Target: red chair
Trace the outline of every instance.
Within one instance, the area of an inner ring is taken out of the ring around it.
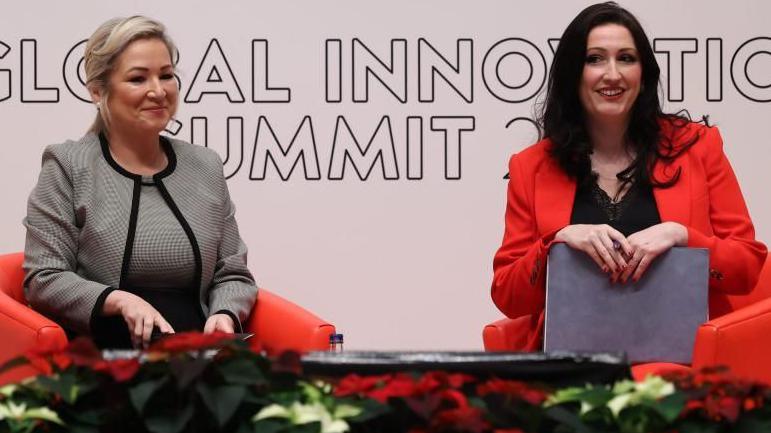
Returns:
[[[38,345],[44,344],[48,347],[63,346],[67,345],[67,338],[62,328],[58,325],[27,306],[22,285],[24,276],[22,267],[23,253],[0,255],[0,337],[0,364],[23,353]],[[254,339],[270,355],[277,354],[285,350],[294,350],[302,352],[327,349],[329,345],[329,335],[335,333],[335,327],[299,306],[266,290],[260,289],[258,300],[245,326],[247,331],[254,334]],[[19,367],[0,375],[0,384],[16,381],[37,374],[33,368]]]
[[[729,296],[726,308],[728,313],[702,324],[697,331],[691,368],[697,371],[706,366],[727,365],[735,376],[761,381],[771,384],[771,345],[768,340],[771,333],[771,255],[763,267],[756,288],[747,295],[739,295]],[[487,325],[483,330],[483,338],[485,351],[513,351],[522,350],[530,335],[534,332],[536,323],[530,315],[514,318],[505,318]],[[690,367],[668,363],[651,363],[633,366],[632,371],[635,378],[639,380],[649,373],[659,373],[672,370],[688,370]]]

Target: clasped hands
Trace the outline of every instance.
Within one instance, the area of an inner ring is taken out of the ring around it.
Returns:
[[[121,290],[114,290],[108,294],[104,304],[103,311],[105,315],[121,315],[126,323],[131,336],[133,347],[138,348],[147,347],[150,342],[154,326],[163,334],[171,334],[175,332],[173,328],[153,306],[140,297],[129,292]],[[234,333],[234,324],[232,318],[226,314],[212,314],[205,323],[204,333],[211,333],[216,331],[228,333]]]
[[[630,278],[634,281],[638,281],[654,259],[674,246],[686,246],[688,238],[687,230],[683,225],[673,222],[664,222],[635,233],[627,237],[607,224],[596,225],[580,224],[566,226],[555,235],[555,240],[566,243],[570,247],[587,253],[602,270],[610,275],[611,282],[627,282]]]

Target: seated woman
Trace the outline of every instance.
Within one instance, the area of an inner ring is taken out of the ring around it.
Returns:
[[[71,335],[91,335],[100,347],[141,347],[147,344],[155,328],[162,333],[196,330],[203,331],[239,332],[257,297],[257,288],[246,264],[247,250],[239,234],[219,156],[207,148],[160,136],[177,109],[179,91],[172,58],[176,49],[161,23],[139,16],[110,20],[99,27],[87,42],[85,58],[86,83],[97,109],[96,119],[87,134],[78,140],[49,146],[44,150],[39,181],[29,197],[27,216],[24,221],[27,230],[24,267],[26,296],[33,308],[57,321]]]
[[[544,315],[546,258],[552,242],[562,242],[589,255],[614,283],[640,279],[654,258],[675,245],[710,249],[709,315],[716,317],[725,313],[725,294],[751,291],[767,255],[766,247],[757,241],[738,183],[722,148],[722,140],[717,128],[694,122],[680,115],[663,113],[658,94],[660,72],[647,36],[635,17],[612,1],[587,7],[569,25],[562,36],[551,67],[546,96],[539,120],[546,138],[511,157],[504,239],[494,258],[493,301],[507,317],[532,316],[534,332],[525,345],[530,350],[541,350]]]

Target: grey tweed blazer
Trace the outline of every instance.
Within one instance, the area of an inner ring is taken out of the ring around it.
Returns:
[[[91,132],[78,140],[49,146],[43,152],[41,172],[36,186],[30,195],[24,224],[27,228],[24,267],[26,273],[24,284],[27,300],[33,308],[77,334],[91,334],[92,320],[100,314],[105,298],[110,291],[120,288],[127,272],[137,220],[138,204],[143,178],[126,171],[111,158],[107,142]],[[203,318],[220,311],[233,317],[238,332],[256,300],[257,288],[246,264],[247,250],[239,235],[221,161],[214,151],[178,140],[161,138],[169,162],[166,169],[152,177],[164,200],[179,221],[188,237],[195,257],[195,273],[193,280],[199,288],[199,302]]]

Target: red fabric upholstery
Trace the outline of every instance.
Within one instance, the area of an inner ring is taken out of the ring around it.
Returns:
[[[496,351],[523,350],[526,346],[532,332],[531,320],[532,316],[526,315],[511,319],[507,318],[501,319],[486,326],[483,331],[483,339],[486,351]]]
[[[23,353],[38,345],[67,345],[67,339],[63,329],[57,324],[29,308],[26,304],[22,285],[24,274],[22,269],[23,253],[0,255],[0,364]],[[260,289],[257,302],[245,327],[247,332],[255,333],[254,339],[270,356],[289,349],[303,352],[315,350],[326,350],[329,346],[329,335],[335,332],[335,327],[299,306],[264,289]],[[16,381],[35,374],[34,370],[27,368],[18,368],[0,375],[0,384]]]
[[[697,331],[691,368],[698,370],[704,367],[718,365],[728,366],[734,375],[771,384],[771,344],[768,344],[768,337],[771,333],[771,257],[765,263],[760,275],[755,289],[746,295],[729,295],[728,307],[731,312],[702,324]],[[525,345],[537,326],[528,315],[512,319],[502,319],[488,325],[483,329],[483,339],[486,351],[525,351]],[[690,367],[668,363],[651,363],[633,366],[633,376],[639,380],[651,373],[688,369]]]
[[[692,370],[689,366],[680,364],[655,362],[651,363],[640,364],[632,366],[632,376],[635,381],[642,381],[649,375],[659,375],[674,372],[688,372]]]
[[[303,352],[318,350],[327,350],[329,346],[329,336],[335,332],[335,327],[295,304],[279,296],[264,289],[260,289],[257,302],[246,325],[248,331],[254,333],[257,340],[269,355],[274,355],[286,350],[292,350]]]

